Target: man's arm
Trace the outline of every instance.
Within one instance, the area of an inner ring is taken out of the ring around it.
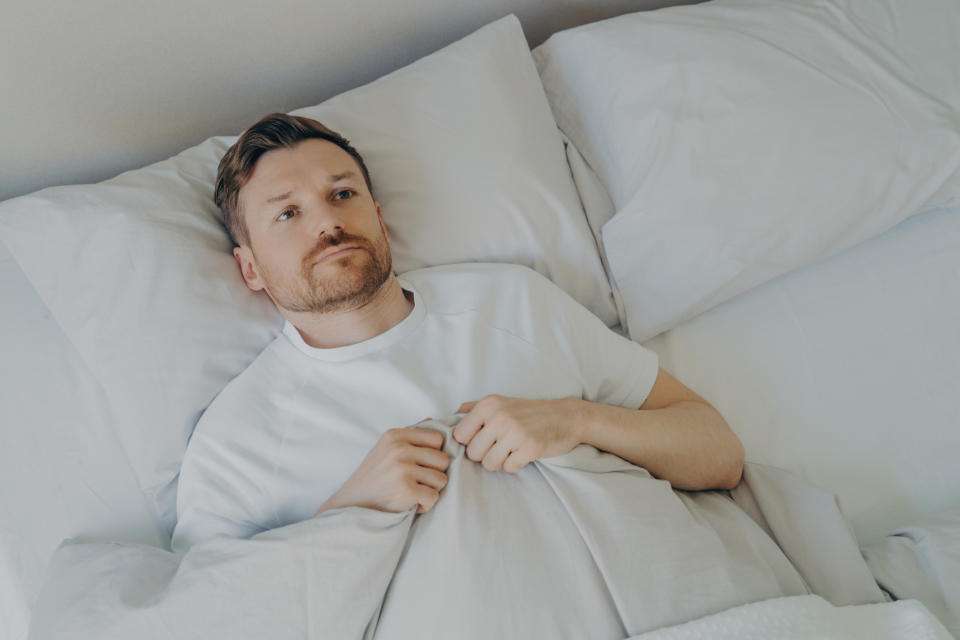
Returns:
[[[494,396],[461,405],[459,412],[469,412],[453,431],[456,440],[467,446],[467,458],[483,463],[488,470],[516,471],[535,459],[560,455],[583,443],[610,452],[644,468],[656,477],[670,482],[675,488],[687,490],[730,489],[740,481],[744,457],[743,446],[716,409],[660,367],[655,383],[640,410],[634,410],[571,398],[551,400],[531,400]]]
[[[581,422],[583,431],[580,441],[617,455],[644,468],[656,477],[669,481],[674,488],[687,490],[730,489],[739,484],[744,460],[744,449],[739,439],[714,407],[660,367],[656,381],[644,404],[637,410],[583,401]]]

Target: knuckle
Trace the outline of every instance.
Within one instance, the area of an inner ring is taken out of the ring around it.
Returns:
[[[391,443],[391,446],[389,446],[384,456],[387,461],[391,463],[395,463],[399,461],[401,456],[402,451],[401,447],[395,444],[396,443]]]
[[[502,400],[502,396],[495,394],[489,394],[481,400],[484,404],[498,406]]]
[[[494,421],[505,427],[509,428],[515,426],[515,422],[511,415],[504,409],[500,407],[492,416],[492,421]]]

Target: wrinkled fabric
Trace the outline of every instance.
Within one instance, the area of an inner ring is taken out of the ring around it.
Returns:
[[[465,448],[448,435],[460,415],[424,424],[446,433],[444,448],[450,454],[449,481],[435,507],[424,515],[395,514],[350,507],[241,540],[216,539],[196,545],[182,555],[146,546],[67,543],[57,552],[33,621],[31,638],[165,638],[394,638],[429,637],[487,638],[570,637],[621,638],[713,614],[741,604],[809,592],[801,575],[762,527],[724,492],[682,493],[620,458],[583,444],[564,456],[536,461],[516,474],[490,472],[465,457]],[[824,523],[807,521],[806,526],[819,530]]]
[[[960,502],[936,516],[924,519],[914,525],[900,528],[888,536],[865,547],[863,553],[869,567],[879,584],[896,599],[917,599],[932,611],[954,635],[960,637]]]
[[[745,605],[696,621],[635,636],[632,640],[748,640],[759,638],[776,638],[780,640],[805,640],[811,638],[822,640],[953,640],[951,636],[943,626],[920,602],[911,600],[893,603],[882,603],[840,607],[834,607],[818,596],[810,595],[781,598]]]

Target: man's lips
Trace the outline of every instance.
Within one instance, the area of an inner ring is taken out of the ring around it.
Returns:
[[[322,255],[314,264],[325,261],[329,259],[346,253],[361,248],[356,246],[350,246],[348,247],[339,247]]]

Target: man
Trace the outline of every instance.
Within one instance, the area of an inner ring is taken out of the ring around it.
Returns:
[[[225,155],[219,167],[215,197],[235,244],[234,255],[248,288],[266,293],[287,321],[282,334],[208,407],[191,440],[181,471],[174,549],[216,536],[244,537],[345,507],[426,513],[441,499],[449,463],[440,432],[410,425],[420,417],[466,413],[451,435],[466,448],[465,456],[491,473],[518,474],[534,460],[561,455],[584,443],[619,456],[682,490],[733,488],[740,480],[744,449],[717,410],[658,366],[657,354],[618,335],[539,274],[520,266],[470,264],[428,268],[397,277],[392,271],[388,233],[363,160],[343,137],[312,120],[273,113],[251,127]]]

